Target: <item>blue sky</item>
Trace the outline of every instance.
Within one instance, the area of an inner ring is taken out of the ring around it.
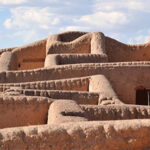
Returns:
[[[84,31],[98,31],[102,32],[106,35],[116,39],[122,42],[131,44],[136,43],[142,43],[146,42],[150,40],[150,0],[0,0],[0,48],[4,48],[18,46],[30,43],[34,41],[42,39],[47,37],[52,34],[67,31],[77,30]]]

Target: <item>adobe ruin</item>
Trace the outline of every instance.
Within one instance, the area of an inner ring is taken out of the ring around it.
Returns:
[[[148,81],[150,81],[150,43],[135,45],[130,45],[124,44],[104,35],[100,32],[91,33],[83,32],[77,32],[73,31],[52,35],[45,39],[25,46],[6,49],[0,51],[0,143],[0,150],[82,150],[122,150],[146,150],[150,149],[150,107],[147,105],[150,105],[150,85]]]

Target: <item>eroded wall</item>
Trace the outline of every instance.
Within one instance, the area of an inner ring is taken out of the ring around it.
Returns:
[[[47,120],[48,110],[50,105],[53,101],[54,100],[46,98],[40,97],[41,98],[30,96],[17,96],[11,97],[7,96],[5,97],[0,97],[0,128],[16,127],[21,126],[38,125],[43,124],[47,124]]]
[[[16,54],[17,60],[16,58],[17,66],[17,70],[28,70],[33,69],[40,68],[44,67],[44,63],[46,55],[46,43],[47,39],[43,39],[45,40],[38,41],[33,43],[26,46],[15,48],[12,52],[15,56]]]
[[[133,45],[128,45],[120,42],[116,40],[109,37],[105,37],[105,46],[106,52],[108,56],[108,61],[111,62],[116,62],[139,61],[150,61],[150,41],[149,43]]]
[[[138,120],[132,120],[116,121],[94,122],[95,121],[89,122],[67,123],[59,125],[47,125],[26,127],[16,128],[12,128],[11,130],[5,129],[0,130],[0,140],[1,150],[9,150],[7,149],[16,150],[24,150],[29,149],[36,150],[40,149],[45,150],[72,150],[70,149],[79,150],[118,150],[124,149],[133,150],[148,150],[150,147],[150,121],[145,119],[140,121]],[[13,142],[11,141],[13,136]]]

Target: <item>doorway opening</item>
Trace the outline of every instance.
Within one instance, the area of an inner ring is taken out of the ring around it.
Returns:
[[[150,105],[150,89],[138,89],[140,90],[136,90],[136,104],[139,105]]]

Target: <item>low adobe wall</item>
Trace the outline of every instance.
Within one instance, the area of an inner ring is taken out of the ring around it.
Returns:
[[[2,97],[1,95],[0,100],[0,128],[16,127],[21,126],[38,125],[47,123],[47,119],[48,111],[50,105],[54,100],[42,97],[23,96],[6,96]]]
[[[145,120],[139,120],[107,121],[102,121],[104,122],[98,121],[86,122],[66,123],[59,125],[45,125],[25,127],[6,129],[0,130],[0,146],[1,150],[9,150],[7,149],[16,150],[24,150],[28,149],[37,150],[39,149],[44,150],[72,150],[70,149],[79,150],[111,150],[119,150],[123,149],[134,150],[145,150],[150,148],[150,122],[148,118],[148,120],[144,119]]]
[[[23,89],[19,90],[16,91],[18,91],[22,94],[26,95],[27,96],[39,96],[46,97],[54,99],[60,99],[58,100],[63,99],[74,100],[79,104],[85,104],[96,105],[98,104],[99,94],[100,93],[94,93],[93,91],[93,93],[78,91],[74,91],[52,90],[38,90]]]
[[[6,89],[10,89],[10,87],[21,87],[23,89],[32,89],[37,90],[35,89],[42,90],[65,90],[82,91],[88,91],[89,83],[89,78],[91,77],[85,77],[81,78],[72,78],[56,80],[39,81],[31,82],[12,83],[6,83],[0,84],[0,91],[2,92],[6,90]]]
[[[95,105],[81,105],[81,108],[84,112],[85,117],[90,121],[94,121],[115,120],[119,120],[136,119],[146,119],[146,118],[150,119],[150,107],[148,106],[129,105],[109,105],[105,106]]]
[[[69,100],[60,100],[62,101],[57,101],[53,102],[49,109],[48,114],[48,124],[58,124],[66,122],[71,122],[90,121],[96,121],[115,120],[123,120],[132,119],[130,120],[137,119],[150,119],[150,108],[147,106],[127,105],[110,105],[106,106],[92,105],[80,105],[75,101]]]

